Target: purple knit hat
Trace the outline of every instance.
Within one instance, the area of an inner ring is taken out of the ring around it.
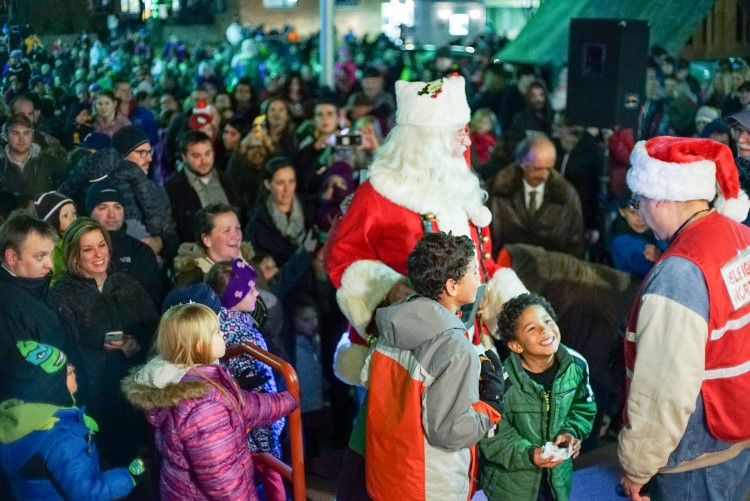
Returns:
[[[232,268],[225,292],[221,298],[222,305],[227,309],[231,308],[242,301],[247,294],[255,287],[256,273],[253,267],[240,258],[235,258],[232,262]]]

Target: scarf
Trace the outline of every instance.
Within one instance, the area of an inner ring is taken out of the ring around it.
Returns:
[[[282,212],[278,207],[274,205],[270,196],[266,200],[266,209],[274,225],[282,235],[296,245],[301,245],[304,240],[305,234],[305,222],[303,210],[296,194],[293,199],[291,210],[289,214]]]

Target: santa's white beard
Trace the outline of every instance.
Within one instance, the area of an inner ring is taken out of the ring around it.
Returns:
[[[411,126],[397,126],[390,134],[387,141],[380,147],[370,168],[369,178],[374,190],[393,202],[421,214],[432,213],[437,216],[440,229],[464,235],[469,235],[468,219],[478,226],[487,226],[492,218],[484,203],[487,194],[481,189],[477,177],[470,171],[462,154],[453,152],[457,127],[430,128]]]

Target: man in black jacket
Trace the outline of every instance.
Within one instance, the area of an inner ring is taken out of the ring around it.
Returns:
[[[57,233],[51,226],[23,211],[14,211],[0,227],[0,250],[2,251],[0,271],[0,302],[3,306],[0,310],[0,402],[8,398],[13,382],[12,364],[6,363],[19,341],[32,340],[59,347],[71,357],[75,350],[68,350],[64,328],[56,312],[45,302],[51,279],[52,261],[51,256]]]
[[[87,191],[86,208],[91,217],[107,229],[112,245],[110,261],[115,269],[132,275],[144,288],[149,294],[157,309],[160,309],[164,293],[164,286],[156,257],[149,246],[139,240],[128,235],[124,226],[125,214],[123,204],[122,195],[114,184],[105,179],[91,185]]]

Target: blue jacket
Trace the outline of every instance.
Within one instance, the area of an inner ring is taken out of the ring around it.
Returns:
[[[58,407],[44,404],[29,404],[16,400],[9,400],[0,404],[0,472],[6,477],[12,493],[17,500],[54,500],[73,499],[78,501],[115,499],[128,495],[135,485],[127,468],[118,468],[104,472],[100,471],[98,454],[90,432],[83,420],[83,409]]]

